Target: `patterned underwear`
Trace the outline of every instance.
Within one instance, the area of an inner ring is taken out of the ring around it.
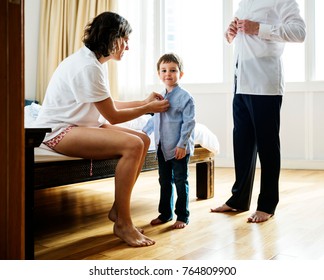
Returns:
[[[45,142],[43,142],[45,145],[52,149],[54,149],[57,144],[61,141],[68,132],[72,130],[73,127],[76,127],[72,125],[70,126],[69,126],[62,132],[53,138]]]
[[[45,145],[54,150],[54,148],[64,137],[68,132],[72,130],[73,127],[77,127],[74,125],[72,125],[68,127],[62,132],[53,138],[45,142],[43,142]],[[91,158],[90,163],[90,176],[94,175],[93,174],[93,163]]]

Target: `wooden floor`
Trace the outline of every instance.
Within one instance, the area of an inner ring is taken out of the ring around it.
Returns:
[[[245,223],[248,217],[255,208],[258,191],[259,171],[257,171],[251,209],[250,211],[237,214],[228,214],[210,213],[210,208],[224,203],[229,196],[234,177],[233,169],[215,168],[215,197],[207,200],[197,200],[195,196],[195,167],[190,167],[190,209],[191,213],[189,226],[181,230],[170,230],[171,223],[153,227],[148,223],[158,215],[157,208],[159,197],[159,188],[156,170],[142,173],[133,191],[132,212],[134,223],[143,228],[148,236],[157,242],[154,246],[132,249],[112,234],[112,224],[106,217],[113,201],[114,185],[113,179],[37,191],[35,195],[35,219],[36,223],[35,242],[36,259],[56,259],[135,260],[208,260],[212,259],[227,260],[262,260],[266,259],[285,260],[297,259],[305,260],[324,259],[324,171],[300,170],[282,170],[280,181],[280,201],[275,216],[265,223],[259,224]]]

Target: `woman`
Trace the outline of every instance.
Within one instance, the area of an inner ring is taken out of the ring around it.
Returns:
[[[130,200],[133,187],[140,173],[150,142],[149,138],[145,134],[113,125],[115,124],[125,122],[151,112],[165,112],[169,106],[168,101],[163,100],[162,96],[153,92],[149,97],[142,101],[119,102],[112,99],[109,88],[107,66],[107,60],[120,61],[125,51],[129,49],[128,44],[129,35],[132,30],[127,20],[115,13],[105,12],[96,17],[86,27],[83,40],[84,46],[78,51],[62,61],[54,73],[49,83],[41,111],[36,121],[36,127],[50,127],[53,131],[45,136],[44,143],[55,151],[65,155],[93,159],[106,159],[120,156],[115,173],[115,201],[108,216],[114,223],[114,234],[131,246],[152,246],[155,242],[146,236],[132,224],[130,212]],[[102,124],[98,120],[101,114],[109,123]]]

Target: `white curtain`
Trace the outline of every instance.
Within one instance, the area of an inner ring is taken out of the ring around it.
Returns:
[[[117,12],[128,20],[133,30],[130,36],[129,43],[129,50],[124,55],[121,62],[114,63],[117,65],[118,95],[120,100],[130,100],[141,99],[147,96],[150,92],[148,85],[152,85],[154,80],[156,83],[157,73],[155,65],[160,54],[159,51],[154,48],[154,44],[159,40],[160,33],[156,29],[156,23],[158,20],[159,15],[155,15],[155,5],[159,5],[159,1],[145,0],[118,0]]]

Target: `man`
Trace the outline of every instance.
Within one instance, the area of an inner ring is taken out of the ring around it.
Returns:
[[[236,180],[232,188],[232,195],[226,203],[219,207],[210,210],[214,212],[239,211],[247,211],[250,207],[257,155],[259,156],[261,171],[260,193],[258,199],[256,211],[248,218],[248,222],[258,223],[266,221],[274,215],[276,207],[279,201],[280,147],[279,129],[280,125],[280,111],[284,89],[284,78],[281,58],[286,42],[303,42],[305,38],[305,24],[300,15],[299,7],[295,0],[242,0],[236,13],[225,34],[228,43],[235,42],[235,77],[233,107],[233,116],[234,124],[233,137],[235,172]]]

